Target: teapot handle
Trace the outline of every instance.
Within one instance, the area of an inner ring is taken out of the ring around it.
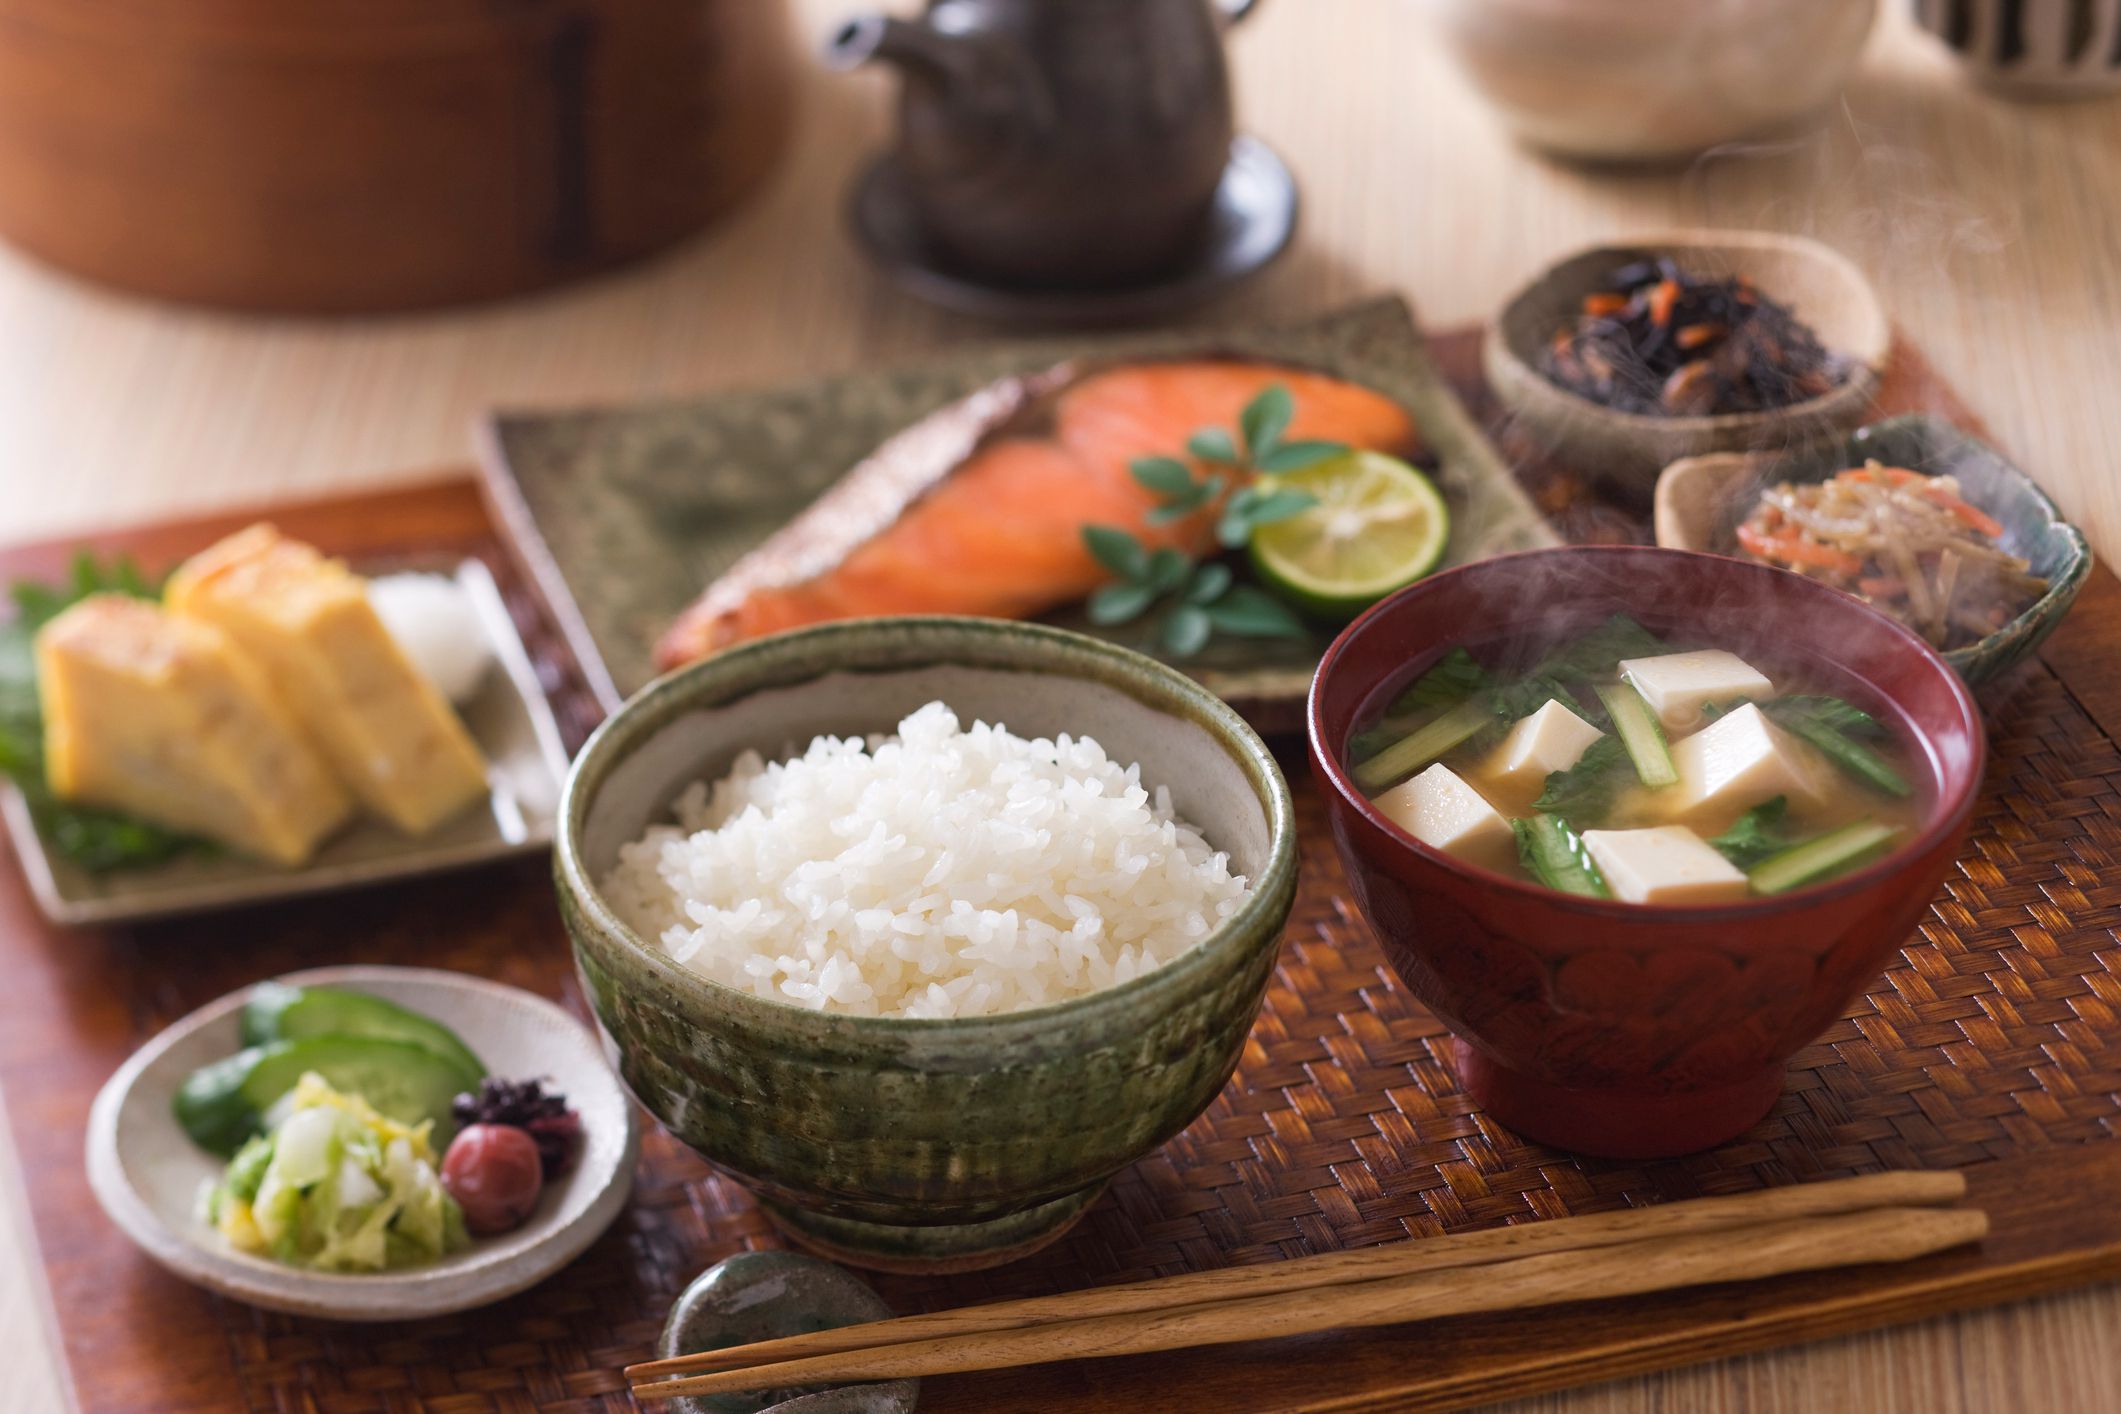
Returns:
[[[1216,0],[1215,7],[1219,12],[1220,23],[1224,29],[1232,28],[1250,16],[1257,7],[1259,0]]]

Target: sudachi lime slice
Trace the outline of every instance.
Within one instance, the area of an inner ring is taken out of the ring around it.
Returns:
[[[1310,493],[1319,503],[1294,516],[1256,528],[1249,546],[1255,571],[1283,597],[1319,615],[1348,618],[1391,592],[1433,571],[1444,557],[1450,530],[1448,509],[1434,484],[1418,469],[1384,454],[1359,450],[1274,479],[1277,485]]]

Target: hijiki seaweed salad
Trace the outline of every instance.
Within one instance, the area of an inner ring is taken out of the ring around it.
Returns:
[[[1710,278],[1684,269],[1667,257],[1631,263],[1613,271],[1583,302],[1579,314],[1555,331],[1539,358],[1538,369],[1563,389],[1620,412],[1657,416],[1706,416],[1776,410],[1825,395],[1848,378],[1848,360],[1824,347],[1816,333],[1784,305],[1760,292],[1747,277]]]

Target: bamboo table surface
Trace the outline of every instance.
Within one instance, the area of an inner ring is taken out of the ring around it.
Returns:
[[[1297,314],[1384,289],[1404,290],[1437,327],[1478,320],[1550,253],[1612,233],[1679,222],[1810,232],[1846,250],[1875,278],[1892,313],[2113,562],[2121,560],[2121,426],[2106,409],[2121,336],[2121,100],[2043,107],[2008,106],[1966,87],[1891,1],[1844,105],[1809,134],[1722,152],[1680,171],[1592,173],[1546,163],[1511,146],[1435,46],[1415,0],[1275,0],[1234,43],[1245,122],[1287,155],[1305,185],[1305,227],[1294,252],[1223,313]],[[786,379],[933,352],[990,331],[906,302],[862,265],[840,227],[840,189],[862,152],[882,139],[889,88],[876,79],[812,75],[791,160],[763,199],[713,236],[642,269],[558,294],[472,312],[343,323],[244,320],[140,304],[72,284],[0,251],[0,536],[9,540],[186,509],[387,479],[463,459],[469,422],[481,407],[630,399]],[[1650,1411],[2089,1411],[2121,1408],[2121,1288],[2111,1287],[1540,1399],[1514,1409],[1631,1414]],[[64,1408],[11,1153],[0,1155],[0,1342],[11,1354],[0,1414]],[[804,42],[814,42],[849,0],[797,0]]]

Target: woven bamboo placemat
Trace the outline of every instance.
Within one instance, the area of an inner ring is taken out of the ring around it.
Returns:
[[[1796,1063],[1776,1112],[1744,1137],[1711,1153],[1651,1165],[1590,1162],[1524,1143],[1485,1119],[1456,1088],[1440,1027],[1396,984],[1351,905],[1298,750],[1285,757],[1298,793],[1306,877],[1276,976],[1233,1083],[1186,1133],[1128,1171],[1076,1229],[1048,1251],[993,1273],[877,1283],[901,1310],[1046,1291],[1888,1167],[1964,1167],[1998,1227],[1983,1249],[1894,1268],[1520,1315],[929,1381],[924,1410],[1301,1410],[1444,1408],[1988,1301],[2121,1270],[2121,1135],[2121,874],[2121,650],[2121,585],[2101,571],[2054,644],[1989,703],[1994,761],[1964,863],[1899,963]],[[399,1327],[344,1327],[262,1313],[210,1297],[156,1271],[109,1227],[81,1187],[79,1126],[94,1089],[132,1047],[188,1008],[264,975],[347,958],[461,968],[560,996],[584,1014],[541,867],[520,864],[411,886],[122,933],[57,935],[33,918],[18,879],[0,876],[0,946],[13,992],[0,1059],[58,1324],[81,1406],[94,1411],[230,1410],[311,1414],[457,1414],[628,1409],[619,1367],[648,1353],[667,1303],[704,1266],[737,1250],[779,1241],[745,1195],[659,1131],[647,1138],[634,1204],[609,1234],[557,1279],[489,1310]],[[285,528],[351,554],[459,548],[494,563],[568,731],[585,735],[597,710],[537,601],[511,568],[467,481],[274,511]],[[1913,357],[1901,359],[1886,398],[1966,416]],[[189,549],[228,517],[111,538],[152,560]],[[6,575],[51,571],[64,546],[0,556]],[[1470,365],[1463,339],[1439,345],[1461,375]],[[1573,490],[1540,487],[1567,514]],[[1626,517],[1604,517],[1602,533],[1628,533]]]

